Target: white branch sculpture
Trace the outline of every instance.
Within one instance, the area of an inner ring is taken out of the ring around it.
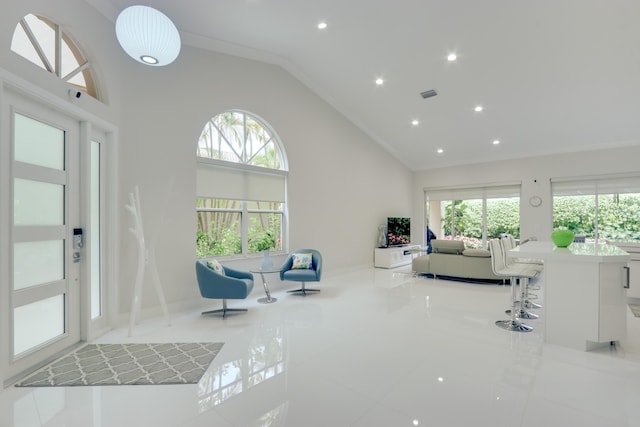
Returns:
[[[155,289],[166,320],[168,325],[171,325],[168,311],[160,280],[157,271],[153,246],[149,250],[145,242],[139,191],[138,186],[136,186],[133,193],[129,193],[129,203],[124,207],[132,214],[134,221],[134,227],[128,229],[136,238],[138,246],[138,264],[136,274],[134,289],[134,293],[132,301],[129,326],[129,336],[132,336],[134,327],[137,322],[140,311],[145,269],[149,268],[151,273]]]

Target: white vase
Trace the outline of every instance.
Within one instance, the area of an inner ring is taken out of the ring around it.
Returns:
[[[381,247],[386,247],[387,242],[386,237],[386,226],[381,224],[378,228],[379,233],[378,236],[378,247],[383,248]]]
[[[273,263],[270,257],[269,250],[265,250],[264,252],[264,256],[261,264],[261,268],[263,271],[270,270],[273,268]]]

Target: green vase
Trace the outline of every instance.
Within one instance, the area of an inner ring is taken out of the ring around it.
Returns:
[[[574,233],[568,230],[564,230],[554,230],[551,234],[551,239],[556,246],[561,248],[565,248],[569,246],[573,241],[574,237]]]

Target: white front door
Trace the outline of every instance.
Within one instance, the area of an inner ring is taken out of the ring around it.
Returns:
[[[74,230],[79,224],[79,137],[80,125],[78,121],[15,94],[8,94],[11,132],[9,202],[9,282],[8,286],[9,312],[5,314],[7,345],[2,345],[4,371],[3,380],[11,379],[50,358],[80,341],[80,278],[81,252],[74,243]]]

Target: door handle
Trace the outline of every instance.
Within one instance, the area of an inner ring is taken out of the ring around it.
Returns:
[[[626,272],[625,283],[623,284],[623,288],[628,289],[630,288],[630,268],[631,267],[627,266],[622,267],[624,268]]]

